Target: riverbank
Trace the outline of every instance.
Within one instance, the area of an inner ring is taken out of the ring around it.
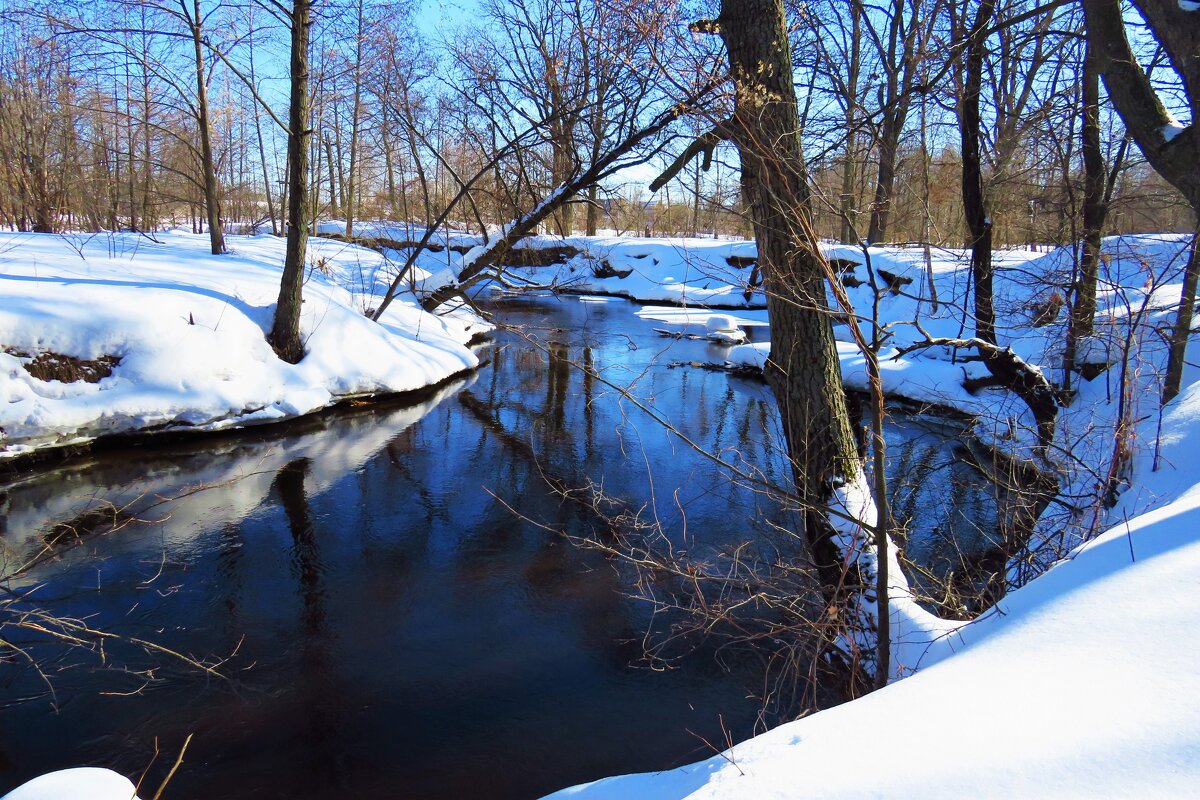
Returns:
[[[365,316],[389,265],[381,255],[360,247],[322,239],[311,239],[301,329],[307,356],[296,366],[278,360],[266,341],[282,270],[285,241],[273,236],[229,236],[227,255],[210,255],[207,237],[173,230],[150,237],[134,233],[48,235],[0,233],[0,433],[0,459],[9,460],[45,450],[78,447],[101,439],[151,433],[174,434],[223,430],[295,418],[358,397],[412,393],[440,384],[479,364],[466,343],[491,326],[465,311],[436,317],[401,299],[376,323]]]
[[[1192,632],[1200,607],[1194,581],[1200,559],[1200,385],[1194,380],[1163,414],[1159,469],[1150,448],[1143,447],[1133,466],[1133,485],[1107,518],[1120,522],[1039,578],[1006,597],[996,609],[930,646],[917,673],[866,697],[777,728],[711,758],[678,770],[608,779],[557,793],[554,798],[666,800],[742,800],[746,798],[1009,797],[1190,797],[1200,777],[1200,675],[1195,668],[1200,648]],[[1139,430],[1144,442],[1154,441],[1152,422]]]

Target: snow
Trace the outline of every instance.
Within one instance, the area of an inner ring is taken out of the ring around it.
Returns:
[[[752,260],[755,254],[754,242],[690,238],[630,238],[615,236],[530,237],[521,241],[519,246],[533,248],[568,244],[582,251],[565,264],[548,267],[527,267],[512,265],[509,271],[527,279],[587,294],[609,294],[642,301],[730,308],[765,308],[765,300],[760,292],[745,293],[752,269],[741,259]],[[604,274],[605,267],[615,274],[609,277],[597,277],[597,270]],[[463,259],[464,264],[478,257],[469,252]],[[427,281],[426,288],[437,288]]]
[[[1186,126],[1179,122],[1173,120],[1162,127],[1162,132],[1164,139],[1168,142],[1173,140],[1186,129]],[[1200,4],[1196,4],[1199,8]]]
[[[707,330],[711,332],[728,331],[737,329],[737,323],[733,317],[725,314],[713,314],[709,315],[705,323]]]
[[[213,257],[207,250],[207,237],[173,231],[150,238],[131,233],[84,235],[0,234],[0,458],[44,448],[89,441],[99,436],[148,430],[212,430],[285,419],[316,411],[349,396],[418,390],[476,366],[477,359],[464,343],[487,325],[462,314],[437,317],[424,312],[411,300],[394,304],[378,324],[364,315],[388,265],[383,257],[364,248],[320,239],[310,240],[309,261],[314,267],[306,283],[301,330],[307,354],[297,366],[279,361],[267,343],[282,268],[285,240],[266,235],[227,238],[231,253]],[[49,352],[87,360],[109,355],[121,359],[110,375],[97,383],[45,381],[32,377],[24,367],[32,356]]]
[[[726,314],[719,314],[709,311],[692,307],[679,307],[650,305],[637,309],[636,315],[644,319],[684,326],[697,325],[709,330],[710,319],[717,317],[730,328],[739,327],[766,327],[768,324],[765,312],[755,311],[744,311],[735,316]]]
[[[137,800],[135,787],[128,779],[108,769],[86,767],[63,770],[43,775],[24,784],[5,795],[1,800],[99,800]]]

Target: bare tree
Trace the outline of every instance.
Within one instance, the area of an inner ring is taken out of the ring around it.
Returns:
[[[309,116],[309,36],[313,21],[313,0],[295,0],[289,9],[269,0],[287,18],[291,35],[290,58],[290,95],[287,134],[288,146],[287,248],[280,290],[269,340],[278,356],[289,363],[297,363],[303,358],[304,350],[299,328],[308,231],[309,186],[308,153],[312,133]]]
[[[1119,0],[1083,0],[1088,36],[1109,96],[1136,144],[1157,172],[1181,192],[1200,221],[1200,132],[1195,123],[1200,106],[1200,41],[1191,4],[1167,0],[1138,0],[1133,4],[1164,52],[1183,92],[1191,119],[1187,125],[1179,122],[1167,108],[1137,58],[1126,32],[1126,23]],[[1179,310],[1171,339],[1167,370],[1163,388],[1163,403],[1171,401],[1180,390],[1187,345],[1191,332],[1197,284],[1200,279],[1200,262],[1194,246],[1185,271]]]

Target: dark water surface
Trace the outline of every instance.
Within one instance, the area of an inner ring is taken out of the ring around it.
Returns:
[[[593,364],[619,385],[628,385],[700,443],[782,480],[774,409],[762,384],[695,368],[667,366],[722,353],[707,342],[663,339],[626,304],[547,299],[507,302],[501,319],[526,326],[542,347],[505,333],[481,352],[491,365],[415,408],[371,408],[326,415],[298,426],[108,454],[23,478],[2,489],[0,530],[8,569],[55,538],[61,552],[11,588],[39,587],[34,596],[49,611],[202,658],[223,658],[221,679],[114,641],[99,655],[45,641],[27,632],[8,632],[39,664],[0,663],[0,793],[47,770],[85,764],[107,765],[136,778],[161,748],[141,794],[150,797],[189,732],[195,737],[165,797],[526,798],[606,774],[666,768],[710,755],[709,743],[751,735],[757,708],[752,667],[699,650],[666,672],[637,666],[650,616],[645,604],[629,599],[629,578],[596,552],[579,550],[545,527],[585,533],[597,520],[551,492],[544,473],[572,487],[594,482],[648,519],[658,518],[673,541],[694,547],[751,537],[781,514],[758,494],[733,484],[609,388],[570,366],[569,361]],[[114,532],[75,540],[91,519],[81,513],[103,501],[127,506],[139,519]]]
[[[54,614],[220,664],[221,678],[113,640],[98,654],[11,629],[2,634],[36,661],[0,663],[0,794],[41,772],[84,764],[109,766],[136,779],[153,761],[141,796],[151,797],[188,734],[195,736],[166,798],[528,798],[607,774],[663,769],[699,759],[754,732],[762,667],[699,647],[666,672],[647,669],[640,659],[651,617],[647,604],[629,598],[633,577],[596,552],[569,545],[556,531],[587,533],[604,524],[577,504],[563,502],[550,486],[589,486],[659,524],[674,546],[696,550],[767,535],[787,517],[759,493],[733,483],[613,389],[570,365],[588,364],[653,407],[698,443],[778,484],[786,481],[773,402],[761,382],[677,364],[720,359],[726,351],[705,341],[665,339],[627,303],[544,298],[505,301],[497,311],[526,334],[503,333],[481,351],[489,365],[417,406],[341,410],[287,426],[104,454],[0,485],[1,575],[54,541],[57,555],[11,584]],[[908,544],[934,569],[951,567],[961,544],[992,524],[994,510],[952,457],[953,433],[909,420],[889,432],[897,490],[893,501],[899,518],[934,535]],[[89,534],[106,502],[127,510],[128,523],[104,535]],[[952,492],[938,476],[955,476]]]

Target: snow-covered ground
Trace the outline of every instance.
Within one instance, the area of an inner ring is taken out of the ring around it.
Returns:
[[[296,366],[278,360],[267,343],[283,262],[285,240],[271,236],[228,236],[229,254],[213,257],[207,250],[207,237],[170,231],[151,238],[135,234],[63,235],[0,233],[0,459],[35,449],[83,442],[104,435],[146,430],[209,430],[274,421],[309,413],[351,396],[419,390],[478,364],[465,342],[486,327],[474,316],[433,316],[422,311],[411,301],[396,301],[378,324],[365,317],[385,259],[370,250],[329,240],[312,239],[301,327],[307,356]],[[24,367],[45,353],[93,361],[107,356],[117,362],[110,375],[96,382],[39,380]]]
[[[508,271],[523,278],[575,292],[614,295],[642,301],[735,308],[764,308],[766,302],[761,292],[747,291],[756,250],[754,241],[704,238],[647,238],[623,237],[611,232],[607,235],[558,237],[536,236],[523,239],[518,248],[570,247],[580,251],[564,263],[548,267],[530,268],[514,263]],[[481,236],[452,231],[437,231],[431,239],[438,251],[420,254],[414,276],[419,286],[431,290],[452,281],[467,259],[473,258],[468,249],[482,245]],[[354,236],[410,243],[422,239],[424,228],[400,223],[355,223]],[[344,234],[345,222],[329,221],[317,226],[320,233]],[[394,251],[389,257],[401,263],[409,251]]]

